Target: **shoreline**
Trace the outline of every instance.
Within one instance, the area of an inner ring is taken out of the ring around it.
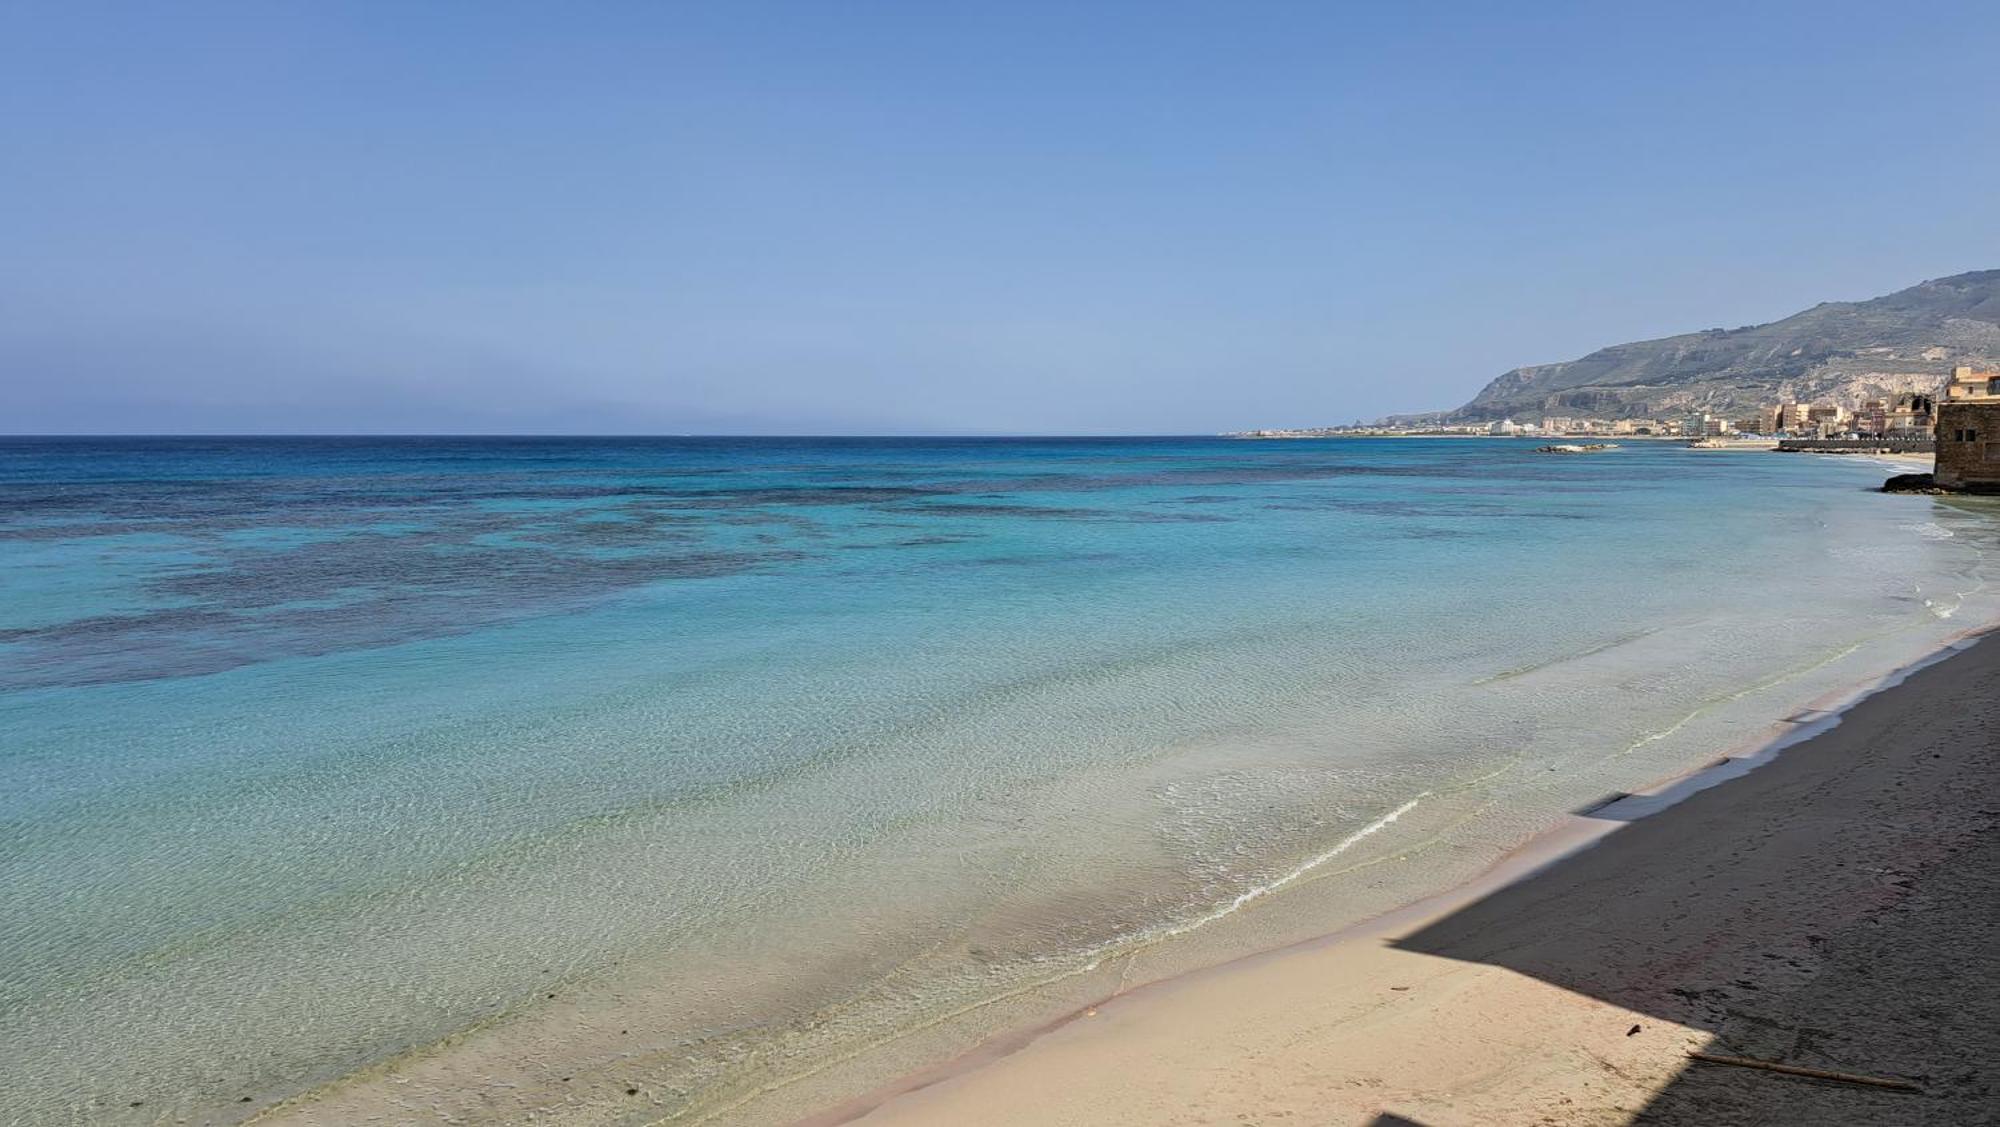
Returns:
[[[1878,680],[2000,612],[1990,506],[1877,496],[1870,465],[1702,457],[1655,443],[1576,472],[1497,441],[1469,450],[1328,452],[1279,468],[1217,455],[1217,446],[1164,442],[1123,453],[1024,452],[977,507],[923,500],[889,521],[873,499],[883,477],[959,489],[990,460],[881,452],[853,464],[856,504],[799,527],[764,513],[766,490],[714,514],[716,535],[762,542],[787,561],[749,578],[658,586],[489,629],[237,667],[222,676],[80,686],[60,711],[21,707],[30,785],[45,760],[76,784],[34,815],[17,979],[50,986],[21,1005],[8,1104],[28,1119],[316,1122],[400,1121],[777,1124],[1136,987],[1331,934],[1471,881],[1577,809],[1693,768],[1833,691]],[[525,496],[507,527],[558,524],[596,545],[602,505],[546,507]],[[827,500],[820,473],[757,454],[744,467]],[[107,745],[104,777],[70,769]],[[276,611],[284,645],[312,634]],[[243,715],[246,695],[292,706]],[[699,479],[664,494],[715,499]],[[250,791],[233,784],[257,750]],[[487,562],[514,575],[511,546]],[[173,574],[164,546],[146,565]]]
[[[904,1101],[1014,1067],[1011,1059],[1053,1037],[1066,1037],[1089,1019],[1234,979],[1273,963],[1330,951],[1349,952],[1421,927],[1468,904],[1525,881],[1598,845],[1611,831],[1605,817],[1656,813],[1776,760],[1781,751],[1835,729],[1847,713],[1934,664],[1949,660],[2000,627],[1998,621],[1953,632],[1932,649],[1893,668],[1822,691],[1785,716],[1758,724],[1755,736],[1733,741],[1692,769],[1656,778],[1643,787],[1579,807],[1550,828],[1510,844],[1471,878],[1338,927],[1123,987],[1125,971],[1117,974],[1118,988],[1056,1014],[1000,1027],[932,1064],[903,1050],[919,1043],[896,1037],[732,1100],[688,1113],[602,1116],[602,1106],[575,1117],[558,1112],[551,1122],[614,1122],[669,1127],[732,1123],[796,1123],[818,1127],[854,1122],[899,1122]],[[458,1071],[461,1092],[496,1086],[509,1091],[534,1085],[522,1077],[509,1082],[486,1070],[495,1060],[447,1060],[436,1056],[460,1045],[463,1033],[266,1105],[247,1122],[338,1122],[327,1114],[358,1109],[349,1102],[356,1081],[378,1085],[426,1058]],[[848,1087],[836,1077],[857,1064],[881,1078]],[[868,1067],[869,1061],[906,1059],[909,1071]],[[834,1099],[820,1100],[791,1088],[801,1083]],[[1037,1114],[994,1123],[1041,1122]],[[936,1116],[918,1114],[913,1123],[939,1122]],[[360,1106],[402,1106],[375,1101]]]
[[[1479,889],[1504,887],[1590,844],[1594,838],[1560,843],[1576,816],[1556,814],[1563,824],[1556,830],[1487,842],[1497,850],[1479,849],[1486,861],[1460,850],[1467,860],[1462,871],[1477,874],[1449,885],[1437,883],[1408,890],[1418,896],[1385,912],[1378,907],[1396,902],[1385,893],[1349,917],[1357,922],[1311,933],[1297,931],[1274,944],[1242,945],[1212,964],[1170,971],[1162,977],[1130,976],[1144,985],[1127,991],[1122,985],[1132,967],[1114,967],[1091,981],[1099,988],[1119,982],[1109,993],[1077,992],[1073,998],[1097,997],[1099,1002],[1060,1008],[1041,1006],[1030,997],[1043,983],[977,1003],[1003,1016],[978,1036],[926,1047],[920,1039],[930,1037],[933,1023],[906,1030],[800,1072],[779,1077],[760,1090],[714,1103],[685,1108],[663,1119],[634,1117],[664,1111],[650,1091],[642,1091],[639,1102],[655,1104],[652,1108],[608,1108],[620,1090],[632,1095],[622,1079],[613,1087],[609,1101],[545,1098],[550,1094],[568,1095],[548,1082],[555,1077],[534,1077],[517,1066],[543,1063],[541,1052],[531,1042],[554,1032],[560,1040],[565,1031],[588,1034],[584,1040],[604,1052],[581,1055],[574,1070],[565,1063],[561,1072],[606,1073],[631,1056],[596,1027],[627,1024],[604,1013],[577,1009],[566,990],[562,1004],[531,1015],[505,1014],[436,1042],[417,1047],[299,1093],[282,1097],[252,1116],[252,1121],[334,1122],[331,1117],[360,1109],[401,1106],[396,1089],[409,1081],[413,1072],[426,1072],[424,1087],[434,1094],[461,1100],[477,1119],[498,1112],[495,1100],[516,1101],[519,1108],[534,1107],[553,1121],[675,1124],[792,1122],[801,1113],[823,1115],[892,1088],[913,1091],[950,1080],[1006,1058],[1052,1032],[1072,1024],[1108,999],[1125,999],[1287,952],[1378,934],[1391,924],[1411,923],[1426,906],[1442,912],[1444,898],[1474,896]],[[1831,678],[1818,684],[1818,696],[1802,693],[1784,702],[1786,708],[1809,701],[1817,707],[1835,696],[1857,697],[1879,690],[1892,679],[1907,676],[1926,662],[1945,659],[1973,630],[1959,629],[1945,643],[1899,665],[1890,664],[1918,652],[1911,646],[1882,662],[1887,672],[1851,671],[1845,683]],[[1776,701],[1766,712],[1744,718],[1765,738],[1728,743],[1723,739],[1703,739],[1688,746],[1693,754],[1676,758],[1682,764],[1707,761],[1700,749],[1722,745],[1740,749],[1747,741],[1763,748],[1804,738],[1797,727],[1781,732]],[[1640,794],[1646,795],[1693,777],[1708,778],[1707,787],[1724,780],[1710,774],[1713,767],[1657,777]],[[614,1000],[649,988],[628,978],[600,990]],[[926,1054],[934,1047],[944,1047],[942,1066],[926,1065]],[[468,1034],[477,1034],[487,1043],[475,1049],[467,1043]],[[1393,855],[1368,861],[1367,865],[1407,859]],[[952,1011],[944,1020],[955,1021],[964,1011]],[[1630,785],[1623,779],[1614,779],[1610,786]],[[1586,795],[1572,795],[1567,802],[1579,802]],[[868,1112],[849,1110],[844,1119]],[[1378,888],[1395,877],[1373,881]],[[1853,699],[1837,707],[1852,707]],[[1042,1013],[1025,1012],[1038,1006]],[[496,1028],[498,1037],[485,1036]]]
[[[971,1110],[958,1090],[1007,1072],[1045,1067],[1043,1060],[1020,1063],[1027,1055],[1075,1053],[1076,1047],[1054,1043],[1079,1038],[1099,1047],[1122,1036],[1109,1028],[1147,1018],[1146,1011],[1168,1009],[1209,988],[1228,989],[1233,981],[1313,956],[1357,955],[1370,943],[1393,944],[1605,846],[1623,827],[1654,819],[1701,794],[1748,777],[1783,760],[1785,752],[1827,737],[1865,705],[1892,695],[1917,675],[1968,653],[2000,629],[1998,621],[1955,633],[1930,653],[1883,674],[1822,695],[1807,708],[1774,722],[1791,730],[1741,741],[1710,763],[1572,812],[1559,823],[1510,849],[1472,880],[1330,932],[1116,991],[1048,1022],[997,1034],[968,1051],[797,1119],[799,1127],[962,1120]],[[979,1122],[1029,1122],[1003,1115],[978,1118]],[[2000,665],[2000,647],[1986,646],[1981,652]],[[1010,1086],[1027,1078],[1008,1076]]]

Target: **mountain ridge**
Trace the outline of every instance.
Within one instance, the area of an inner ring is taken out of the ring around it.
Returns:
[[[1607,346],[1572,361],[1517,367],[1494,379],[1462,407],[1425,417],[1446,422],[1474,422],[1513,416],[1580,415],[1614,419],[1663,416],[1707,411],[1730,416],[1781,401],[1854,400],[1936,389],[1956,365],[1990,366],[2000,362],[2000,270],[1980,270],[1929,280],[1890,294],[1855,302],[1824,302],[1776,321],[1732,329],[1717,328]]]

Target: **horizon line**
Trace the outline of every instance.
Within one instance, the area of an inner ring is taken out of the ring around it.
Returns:
[[[0,433],[0,442],[27,439],[356,439],[376,438],[593,439],[947,439],[1024,439],[1213,438],[1248,432],[1225,431],[1201,432],[801,432],[589,432],[362,431],[350,432],[281,431],[153,432],[129,431],[51,431],[39,432]]]

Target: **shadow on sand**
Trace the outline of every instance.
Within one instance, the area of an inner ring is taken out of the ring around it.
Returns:
[[[1664,1124],[2000,1124],[2000,720],[2000,642],[1988,642],[1913,675],[1905,685],[1862,702],[1839,726],[1787,751],[1765,767],[1637,821],[1593,803],[1623,825],[1599,843],[1395,943],[1400,949],[1501,967],[1668,1022],[1714,1034],[1713,1052],[1917,1083],[1915,1095],[1693,1061],[1637,1115],[1637,1122]],[[1678,1054],[1684,1033],[1642,1025],[1636,1036],[1674,1037]],[[1386,1113],[1376,1124],[1407,1123]]]

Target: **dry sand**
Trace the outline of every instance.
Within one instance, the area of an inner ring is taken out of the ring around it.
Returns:
[[[1963,1123],[2000,1123],[2000,709],[2000,642],[1987,642],[1929,667],[1854,707],[1840,723],[1762,766],[1636,821],[1630,816],[1661,803],[1635,799],[1575,819],[1477,884],[1344,934],[1122,994],[1043,1030],[994,1041],[979,1052],[817,1116],[810,1123],[1005,1125],[1230,1124]],[[1914,1095],[1688,1061],[1690,1048],[1915,1082]]]

